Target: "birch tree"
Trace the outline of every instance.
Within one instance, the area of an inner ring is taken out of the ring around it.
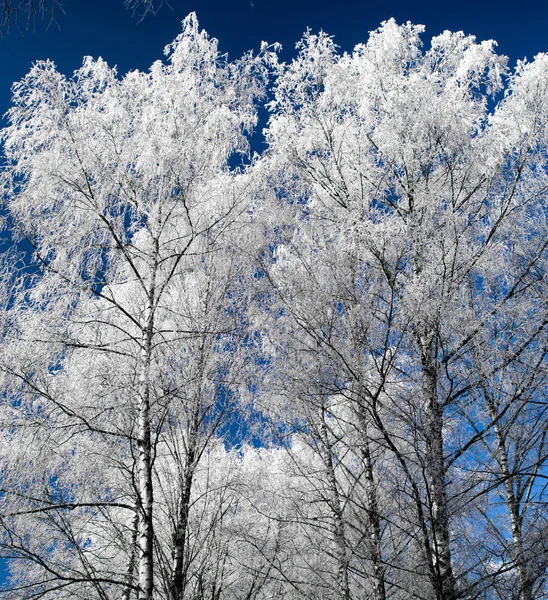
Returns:
[[[14,468],[9,452],[16,444],[40,452],[36,486],[3,475],[3,512],[13,516],[4,525],[4,543],[11,558],[33,565],[17,593],[47,595],[82,582],[88,596],[138,595],[139,600],[152,599],[158,572],[154,565],[157,552],[172,555],[167,596],[174,599],[183,595],[182,564],[192,475],[206,446],[228,414],[242,328],[237,287],[240,265],[230,258],[230,237],[246,219],[245,177],[228,172],[229,157],[247,150],[246,134],[256,122],[254,101],[263,91],[269,52],[230,63],[218,53],[217,42],[200,29],[193,13],[183,23],[183,33],[165,49],[169,63],[156,62],[148,73],[132,72],[121,79],[104,61],[87,58],[71,80],[60,74],[51,62],[39,62],[14,89],[14,106],[9,113],[10,126],[3,133],[7,165],[3,176],[6,224],[23,254],[11,271],[11,287],[6,286],[2,365],[4,424],[4,462]],[[51,515],[64,520],[64,511],[90,506],[126,510],[124,520],[108,515],[118,545],[127,550],[126,573],[105,559],[100,568],[90,557],[99,553],[85,527],[80,529],[81,539],[59,541],[87,566],[86,573],[71,574],[61,565],[51,570],[52,546],[29,550],[29,538],[18,530],[21,514]],[[160,442],[180,462],[176,486],[170,493],[177,507],[172,516],[174,531],[170,547],[155,551],[155,461]],[[83,500],[87,487],[69,479],[75,457],[55,465],[49,453],[74,455],[86,462],[83,446],[105,458],[105,481],[92,487],[93,500]],[[39,430],[52,439],[49,446],[33,438],[32,430],[40,422]],[[22,497],[29,506],[18,507]]]
[[[279,66],[268,47],[230,63],[191,15],[183,22],[183,33],[166,49],[167,61],[121,78],[101,60],[86,59],[72,79],[64,78],[49,61],[38,63],[14,89],[14,104],[3,137],[5,155],[3,219],[13,244],[3,255],[0,424],[1,553],[12,564],[11,598],[88,598],[136,600],[243,599],[407,600],[540,599],[546,595],[546,438],[547,260],[546,193],[548,58],[543,54],[511,71],[493,44],[446,31],[422,49],[422,26],[386,22],[350,54],[340,54],[329,35],[306,33],[292,62]],[[265,154],[236,169],[237,155],[247,155],[258,100],[266,98],[268,70],[277,69],[270,102]],[[242,423],[244,397],[252,419]]]
[[[329,35],[308,33],[299,45],[299,56],[286,66],[277,82],[268,132],[269,156],[288,215],[285,228],[271,226],[275,248],[273,260],[261,262],[280,307],[271,311],[282,369],[300,356],[322,355],[324,393],[345,393],[364,417],[363,444],[370,431],[392,458],[393,469],[405,483],[397,490],[406,520],[405,535],[417,542],[416,561],[405,568],[418,574],[406,592],[438,600],[465,597],[473,584],[466,580],[467,567],[454,558],[465,555],[459,527],[456,475],[475,446],[495,429],[500,407],[486,425],[471,433],[467,420],[460,418],[464,406],[475,402],[482,380],[472,366],[475,346],[488,345],[494,353],[488,371],[492,377],[527,352],[535,353],[534,364],[543,369],[545,358],[545,315],[543,277],[546,255],[545,212],[545,55],[538,56],[532,64],[519,64],[502,97],[507,61],[495,53],[493,42],[476,43],[473,37],[446,32],[432,40],[428,51],[421,48],[422,27],[396,24],[393,19],[371,34],[368,42],[341,56]],[[490,327],[493,322],[511,313],[521,335],[512,338]]]

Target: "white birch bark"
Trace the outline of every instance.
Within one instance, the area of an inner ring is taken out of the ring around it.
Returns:
[[[154,585],[153,544],[154,536],[153,513],[154,498],[153,493],[152,470],[151,425],[150,414],[151,390],[150,374],[152,357],[154,330],[154,313],[156,278],[158,263],[158,240],[154,239],[152,257],[147,288],[147,296],[142,333],[140,365],[141,370],[139,382],[138,441],[138,478],[140,509],[139,555],[139,600],[152,600]]]
[[[132,593],[133,589],[136,558],[136,548],[138,540],[139,528],[139,513],[136,509],[132,522],[132,533],[130,543],[130,548],[126,574],[126,587],[122,596],[122,600],[131,600]]]
[[[446,485],[446,472],[444,458],[443,423],[443,407],[440,403],[437,396],[437,369],[435,360],[435,336],[432,331],[418,336],[418,341],[421,353],[421,362],[423,378],[423,393],[426,406],[426,419],[425,428],[426,450],[424,458],[428,482],[428,499],[430,507],[431,527],[431,560],[435,577],[433,583],[437,600],[452,600],[456,597],[456,588],[452,565],[450,546],[448,500]]]
[[[499,412],[492,397],[484,386],[483,387],[490,418],[495,422],[493,429],[495,437],[497,461],[500,467],[510,517],[512,540],[512,557],[517,570],[519,585],[519,600],[533,600],[532,589],[528,572],[526,556],[524,551],[522,521],[522,515],[520,509],[520,504],[516,496],[514,488],[514,478],[510,467],[505,437],[498,415]]]
[[[345,534],[345,526],[340,492],[336,477],[332,454],[332,447],[329,440],[327,426],[325,422],[325,410],[321,409],[321,421],[320,428],[321,438],[322,458],[325,465],[329,496],[329,506],[331,510],[334,525],[333,530],[333,535],[336,548],[337,564],[337,582],[339,590],[339,598],[342,600],[350,600],[350,594],[348,568],[349,559],[346,539]]]
[[[185,556],[187,533],[189,523],[190,503],[194,473],[196,453],[195,442],[195,435],[191,435],[190,444],[186,459],[186,463],[181,483],[181,490],[178,504],[175,529],[173,536],[172,563],[172,572],[170,584],[170,588],[171,600],[178,600],[183,599],[186,585]]]

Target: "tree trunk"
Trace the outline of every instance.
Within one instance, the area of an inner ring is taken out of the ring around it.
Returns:
[[[514,490],[514,479],[510,469],[504,435],[500,423],[497,419],[498,410],[493,399],[485,387],[483,387],[490,418],[495,421],[494,428],[498,458],[498,462],[501,470],[511,522],[512,542],[512,556],[517,569],[519,585],[519,600],[533,600],[532,587],[529,576],[523,543],[522,522],[522,517],[520,513],[520,505]]]
[[[332,458],[332,448],[328,438],[327,426],[325,422],[325,411],[321,408],[321,423],[320,428],[322,456],[326,470],[327,480],[329,491],[329,505],[332,512],[334,523],[333,535],[336,547],[337,563],[337,581],[339,589],[339,597],[342,600],[350,600],[350,594],[348,572],[348,556],[343,515],[343,511]]]
[[[149,274],[146,305],[142,332],[141,351],[141,369],[139,386],[138,445],[138,476],[140,511],[139,560],[139,600],[152,600],[154,584],[153,561],[153,542],[154,538],[153,513],[152,451],[150,413],[151,387],[150,376],[154,331],[154,310],[158,249],[158,242],[154,241],[153,258]]]
[[[170,589],[171,600],[181,600],[184,596],[186,584],[186,572],[184,566],[185,558],[186,540],[188,527],[190,502],[195,464],[195,445],[193,440],[191,440],[183,477],[181,489],[181,496],[178,503],[177,520],[173,537],[173,545],[172,556],[173,562]]]
[[[136,509],[132,522],[132,533],[130,545],[130,554],[129,556],[126,574],[126,582],[127,586],[122,595],[122,600],[130,600],[132,595],[135,567],[136,551],[136,547],[138,539],[139,527],[139,513]]]
[[[369,537],[369,551],[373,565],[374,589],[374,600],[386,600],[385,571],[382,556],[382,541],[380,519],[376,484],[374,480],[373,467],[370,450],[367,421],[362,407],[360,405],[359,410],[360,423],[363,430],[363,441],[361,449],[362,458],[364,466],[366,502],[366,508],[368,515]]]
[[[373,576],[375,580],[374,589],[374,600],[386,600],[385,577],[385,569],[382,558],[381,535],[380,518],[378,510],[377,491],[373,476],[373,468],[370,454],[369,443],[366,432],[363,450],[363,457],[365,469],[366,493],[367,508],[369,524],[369,537],[371,558],[373,565]]]
[[[435,576],[433,584],[437,600],[453,600],[457,598],[455,580],[452,568],[450,544],[448,505],[446,485],[446,473],[444,457],[443,426],[443,408],[438,401],[437,392],[437,368],[435,356],[435,335],[433,331],[419,336],[419,342],[421,353],[421,362],[423,378],[423,396],[426,407],[425,438],[426,444],[425,466],[427,477],[427,491],[430,510],[432,543],[431,548],[432,552],[431,559]]]

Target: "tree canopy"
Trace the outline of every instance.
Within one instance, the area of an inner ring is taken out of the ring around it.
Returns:
[[[540,600],[548,595],[547,433],[547,183],[548,57],[543,54],[510,70],[493,42],[446,31],[423,47],[423,26],[386,21],[350,53],[341,53],[329,34],[306,32],[292,61],[283,64],[269,45],[229,62],[191,13],[163,61],[121,77],[102,60],[89,59],[68,79],[49,61],[40,62],[14,87],[8,125],[3,131],[3,217],[9,242],[4,249],[0,351],[0,553],[11,571],[2,593],[8,598],[219,600],[304,599]],[[269,110],[264,152],[253,152],[250,140],[262,106]]]

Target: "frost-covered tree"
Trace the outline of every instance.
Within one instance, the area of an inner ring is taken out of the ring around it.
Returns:
[[[543,512],[544,422],[542,393],[545,385],[546,297],[546,55],[540,55],[531,63],[522,63],[507,77],[506,60],[495,53],[493,42],[476,43],[473,37],[444,32],[424,51],[420,39],[421,27],[398,24],[388,21],[350,54],[339,55],[330,36],[306,34],[299,47],[299,56],[284,68],[276,83],[267,135],[273,184],[285,200],[285,218],[265,217],[272,238],[260,261],[270,289],[270,331],[264,336],[271,353],[273,384],[287,407],[281,421],[303,423],[303,405],[328,412],[329,422],[344,426],[337,414],[330,414],[330,398],[342,394],[362,423],[360,445],[374,449],[371,491],[378,489],[387,465],[398,513],[378,513],[369,524],[369,539],[375,539],[379,584],[374,598],[400,593],[443,600],[466,597],[510,572],[520,580],[518,598],[531,598],[529,572],[540,586],[546,569],[520,550],[519,534],[513,532],[501,565],[495,548],[486,544],[472,560],[466,529],[466,512],[479,504],[484,518],[474,527],[489,529],[491,515],[488,490],[505,494],[504,517],[513,531],[526,525],[515,505],[516,488],[531,490],[539,504],[530,535],[535,539]],[[506,445],[512,445],[517,412],[524,444],[512,472],[506,467],[501,436],[504,427]],[[318,447],[322,445],[321,433],[305,418],[304,429]],[[408,541],[408,555],[391,554],[401,536]],[[507,382],[510,368],[525,387]],[[350,596],[341,582],[339,598]],[[488,572],[477,573],[476,566],[485,564]],[[486,461],[495,478],[485,476]]]
[[[229,63],[190,15],[181,34],[167,49],[168,61],[120,78],[103,61],[87,59],[71,80],[61,76],[50,62],[38,63],[16,88],[3,139],[5,156],[3,217],[14,244],[3,254],[0,423],[1,553],[11,563],[10,597],[196,600],[308,599],[535,600],[546,597],[547,533],[546,305],[548,58],[542,54],[510,71],[491,43],[447,31],[422,48],[422,27],[388,21],[349,54],[340,54],[329,35],[306,33],[292,62],[278,66],[268,49]],[[235,156],[249,152],[246,134],[256,123],[256,100],[266,97],[268,69],[278,70],[268,105],[267,152],[237,170]]]
[[[193,478],[207,446],[233,416],[245,320],[241,304],[242,261],[236,260],[234,241],[247,220],[246,176],[229,170],[226,163],[234,154],[247,152],[246,132],[256,123],[254,100],[263,93],[269,52],[230,63],[217,52],[217,42],[199,29],[194,14],[184,21],[182,34],[165,50],[169,63],[156,62],[147,73],[131,72],[121,79],[101,60],[87,59],[71,80],[62,76],[51,62],[39,62],[14,89],[14,103],[3,138],[6,157],[4,214],[14,240],[13,254],[6,255],[4,264],[11,274],[5,279],[2,349],[2,483],[3,545],[13,564],[15,596],[135,597],[144,600],[161,593],[173,600],[186,597]],[[158,454],[171,457],[171,477],[161,479]],[[159,503],[166,515],[156,514]]]

